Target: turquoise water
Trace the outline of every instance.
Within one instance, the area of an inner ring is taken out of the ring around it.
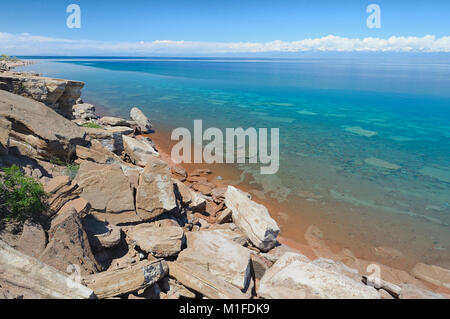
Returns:
[[[420,235],[433,237],[434,248],[448,260],[450,213],[450,58],[398,57],[388,59],[379,58],[280,60],[188,59],[81,59],[42,60],[37,64],[24,68],[51,76],[84,81],[83,99],[106,106],[113,113],[127,117],[130,108],[135,105],[141,107],[155,123],[171,128],[182,126],[191,128],[194,119],[203,119],[203,127],[275,127],[280,129],[280,169],[276,176],[260,176],[258,165],[240,165],[244,175],[251,176],[259,189],[267,196],[282,202],[311,195],[311,199],[333,208],[333,203],[340,203],[354,209],[366,209],[374,214],[380,212],[391,214],[393,221],[398,216],[409,216],[411,223],[427,223],[436,227],[436,233]]]

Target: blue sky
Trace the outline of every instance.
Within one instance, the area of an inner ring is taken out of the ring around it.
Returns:
[[[57,52],[69,51],[69,45],[78,52],[83,44],[85,53],[104,51],[115,51],[111,43],[122,44],[116,46],[116,51],[126,51],[125,43],[153,42],[157,40],[182,41],[201,43],[237,43],[241,42],[258,43],[266,43],[276,40],[287,42],[298,41],[306,39],[318,39],[331,35],[342,38],[355,39],[373,38],[386,39],[393,37],[414,37],[421,38],[427,35],[434,35],[437,39],[450,36],[450,0],[431,0],[427,1],[403,0],[315,0],[157,0],[116,1],[108,0],[22,0],[20,1],[2,1],[0,16],[0,51],[3,46],[17,54],[23,54],[37,52],[37,48],[25,48],[25,38],[17,39],[18,35],[42,37],[42,52],[51,50],[52,45]],[[71,2],[81,6],[82,29],[69,29],[66,25],[67,14],[66,9]],[[381,9],[381,29],[369,29],[366,24],[367,17],[366,6],[372,3],[378,4]],[[190,44],[189,51],[204,50]],[[447,46],[447,39],[443,39],[437,47]],[[128,49],[131,53],[140,49],[133,45]],[[72,40],[75,42],[66,42],[64,50],[61,40]],[[96,43],[103,45],[103,49],[94,48]],[[145,51],[155,50],[155,46],[148,46]],[[28,38],[29,42],[38,41],[38,38]],[[269,50],[274,46],[265,46],[262,50]],[[97,41],[88,45],[85,41]],[[249,50],[247,45],[243,50]]]

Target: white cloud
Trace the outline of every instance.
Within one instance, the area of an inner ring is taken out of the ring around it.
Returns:
[[[75,55],[108,54],[116,55],[120,54],[139,55],[164,54],[211,54],[244,53],[287,52],[328,51],[349,52],[353,51],[368,52],[450,52],[450,35],[438,38],[432,35],[421,37],[401,37],[393,36],[387,39],[369,37],[361,39],[355,38],[348,38],[331,35],[319,38],[286,42],[279,40],[268,42],[205,42],[165,40],[130,42],[95,41],[91,40],[72,40],[33,35],[26,33],[20,34],[0,33],[0,51],[16,55]]]

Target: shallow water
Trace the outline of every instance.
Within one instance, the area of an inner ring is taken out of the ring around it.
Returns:
[[[114,114],[126,116],[133,105],[141,107],[154,122],[168,128],[192,127],[194,119],[203,119],[203,127],[275,127],[280,129],[280,169],[276,176],[261,176],[258,165],[240,165],[244,178],[247,174],[263,195],[281,202],[294,201],[298,198],[317,202],[323,207],[331,209],[337,204],[344,209],[369,212],[375,219],[379,212],[392,217],[392,227],[373,226],[376,240],[391,237],[391,246],[395,246],[395,235],[414,225],[415,240],[432,240],[422,255],[433,254],[439,257],[437,263],[449,265],[450,230],[450,59],[404,58],[398,57],[387,61],[383,59],[238,60],[234,59],[82,59],[41,60],[39,64],[28,66],[22,69],[36,71],[51,76],[84,81],[83,98],[107,107]],[[356,215],[345,223],[357,225],[361,222]],[[413,245],[412,241],[402,243],[402,247]],[[406,216],[408,221],[407,227],[401,226]]]

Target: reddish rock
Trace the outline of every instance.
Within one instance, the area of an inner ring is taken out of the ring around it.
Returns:
[[[27,255],[37,258],[44,251],[47,241],[46,235],[44,230],[42,226],[38,223],[27,220],[24,224],[22,234],[17,245],[17,250],[21,251]]]

